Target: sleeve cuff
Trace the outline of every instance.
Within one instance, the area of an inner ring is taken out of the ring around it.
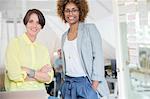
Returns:
[[[23,82],[24,80],[27,76],[27,73],[24,71],[22,71],[23,77]]]
[[[100,82],[104,81],[105,77],[101,76],[92,76],[91,80],[98,80]]]

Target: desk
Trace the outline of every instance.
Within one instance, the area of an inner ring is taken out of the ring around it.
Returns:
[[[0,99],[48,99],[48,96],[45,90],[39,90],[35,91],[24,91],[10,92],[0,92]]]
[[[115,93],[111,94],[111,96],[116,97],[118,96],[118,86],[117,79],[115,78],[110,77],[106,77],[107,82],[109,83],[113,83],[114,85],[114,92]]]

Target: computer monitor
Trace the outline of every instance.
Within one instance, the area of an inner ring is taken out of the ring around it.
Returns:
[[[117,77],[116,64],[116,59],[111,59],[111,65],[112,69],[111,67],[112,71],[112,76],[116,78],[117,78]]]

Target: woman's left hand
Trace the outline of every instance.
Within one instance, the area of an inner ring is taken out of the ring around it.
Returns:
[[[22,66],[21,69],[26,72],[29,73],[30,69],[30,68]]]
[[[50,72],[52,71],[52,67],[48,64],[44,65],[40,70],[42,72],[47,72],[45,73]]]
[[[93,80],[92,83],[92,88],[95,90],[97,90],[98,84],[99,86],[99,81]]]

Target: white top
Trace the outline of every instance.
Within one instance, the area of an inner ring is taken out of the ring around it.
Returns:
[[[86,76],[86,75],[81,64],[81,62],[79,58],[79,55],[77,47],[77,38],[71,41],[69,41],[66,37],[66,41],[65,39],[63,50],[64,49],[66,64],[66,75],[73,77],[77,77]]]

